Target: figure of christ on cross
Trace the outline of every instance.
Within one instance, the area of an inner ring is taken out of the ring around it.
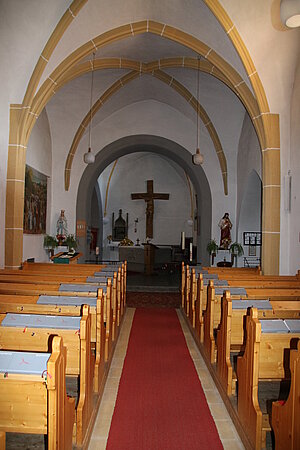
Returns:
[[[153,180],[147,180],[147,193],[135,193],[131,194],[132,200],[136,200],[140,199],[144,200],[147,204],[146,209],[146,238],[153,238],[153,226],[154,204],[154,200],[169,200],[169,194],[162,194],[153,192]]]

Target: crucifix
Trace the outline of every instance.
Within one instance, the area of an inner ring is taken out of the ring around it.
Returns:
[[[153,226],[154,204],[154,200],[169,200],[169,194],[155,193],[153,191],[153,180],[147,180],[147,193],[135,193],[131,194],[132,200],[136,200],[140,199],[144,200],[147,204],[146,209],[146,238],[153,238]]]

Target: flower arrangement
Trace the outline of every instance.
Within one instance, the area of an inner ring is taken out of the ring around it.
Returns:
[[[132,246],[134,245],[133,241],[132,241],[127,237],[125,237],[121,242],[120,240],[119,246]]]
[[[67,235],[64,241],[64,245],[68,246],[69,251],[73,250],[77,250],[76,249],[78,245],[78,242],[75,235],[69,234],[71,235]]]

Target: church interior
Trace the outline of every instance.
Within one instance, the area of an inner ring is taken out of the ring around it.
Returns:
[[[0,449],[44,448],[59,449],[163,450],[190,449],[300,449],[300,434],[295,425],[300,418],[300,249],[300,0],[159,0],[134,0],[105,2],[101,0],[0,0],[0,91],[0,187]],[[13,409],[26,397],[23,413],[35,400],[23,387],[22,373],[7,370],[3,352],[47,355],[40,380],[25,372],[42,397],[30,426]],[[168,420],[162,415],[162,394],[151,396],[145,391],[158,389],[168,376],[165,390]],[[21,315],[33,315],[28,322],[21,322]],[[270,403],[270,399],[283,401],[288,406],[280,409],[279,401]],[[172,354],[175,344],[182,363]],[[47,401],[53,388],[56,400]],[[157,413],[147,411],[150,403]],[[58,391],[54,379],[62,383]],[[186,387],[180,378],[187,377]]]

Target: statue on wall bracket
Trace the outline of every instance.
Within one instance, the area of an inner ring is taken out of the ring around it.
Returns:
[[[122,209],[120,209],[118,218],[114,221],[114,212],[112,215],[112,240],[115,241],[121,241],[126,237],[128,236],[128,212],[126,215],[126,221],[122,216]]]

